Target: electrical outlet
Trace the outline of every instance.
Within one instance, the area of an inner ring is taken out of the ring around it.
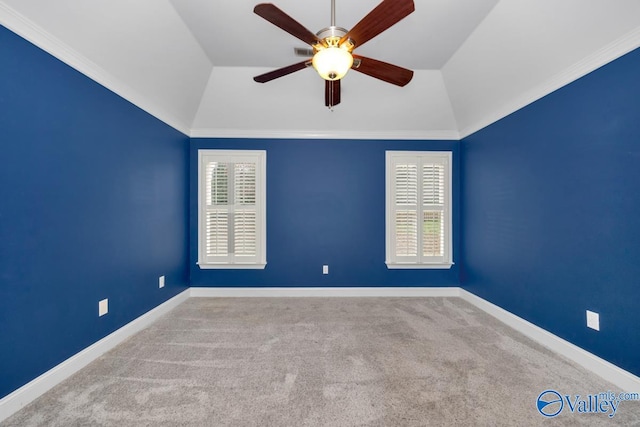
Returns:
[[[165,285],[165,277],[164,275],[159,277],[159,288],[163,288]]]
[[[108,313],[108,299],[104,299],[100,301],[99,302],[99,317],[100,317]]]
[[[322,271],[324,275],[330,274],[329,273],[329,266],[327,265],[323,265],[323,267]]]
[[[600,329],[599,324],[599,315],[598,313],[587,310],[586,313],[587,327],[588,327],[597,331],[601,330]]]

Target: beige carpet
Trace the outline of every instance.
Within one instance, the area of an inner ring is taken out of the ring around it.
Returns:
[[[418,426],[624,425],[640,425],[640,402],[621,402],[613,419],[604,414],[571,413],[567,407],[556,417],[548,419],[539,414],[535,403],[540,392],[553,388],[561,393],[581,396],[619,389],[519,334],[458,298],[290,298],[190,299],[144,331],[131,338],[5,421],[2,426]]]

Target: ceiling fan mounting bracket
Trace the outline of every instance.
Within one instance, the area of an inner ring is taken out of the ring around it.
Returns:
[[[345,49],[350,53],[356,45],[349,37],[345,42],[341,43],[340,42],[349,31],[341,27],[333,26],[322,29],[316,33],[317,37],[321,40],[320,44],[312,45],[315,51],[330,47],[341,47]]]
[[[324,39],[330,37],[336,37],[341,38],[349,32],[345,29],[341,27],[334,26],[330,26],[322,29],[315,34],[321,39]]]

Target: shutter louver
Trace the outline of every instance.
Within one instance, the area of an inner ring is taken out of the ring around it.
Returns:
[[[409,205],[413,206],[417,205],[418,192],[417,173],[417,165],[413,164],[400,164],[395,166],[395,193],[396,205],[400,206],[405,205]]]
[[[228,213],[225,211],[209,211],[206,215],[205,237],[206,251],[207,256],[228,256]]]
[[[251,211],[236,211],[234,221],[234,253],[238,256],[256,256],[256,213]]]
[[[406,256],[415,257],[417,254],[418,241],[417,236],[417,215],[415,210],[413,211],[397,211],[395,219],[396,235],[396,254],[399,256]]]
[[[444,165],[438,164],[425,164],[423,167],[423,205],[444,205]]]
[[[423,256],[428,257],[438,257],[443,256],[444,228],[443,216],[441,211],[425,211],[423,214]]]
[[[206,206],[219,205],[228,205],[228,186],[229,182],[228,169],[228,165],[224,163],[214,162],[207,163],[206,172]]]
[[[239,163],[235,165],[235,175],[234,180],[235,190],[235,203],[241,205],[255,205],[256,201],[256,167],[255,163]]]

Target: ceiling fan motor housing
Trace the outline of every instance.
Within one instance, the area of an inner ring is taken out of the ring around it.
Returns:
[[[341,27],[334,26],[330,26],[319,31],[315,34],[321,39],[325,39],[331,37],[337,37],[339,41],[343,36],[347,34],[347,30]]]
[[[316,34],[321,42],[312,46],[316,50],[328,47],[341,47],[351,53],[355,47],[355,43],[350,37],[341,44],[340,41],[349,32],[344,28],[335,26],[331,26],[320,30]]]

